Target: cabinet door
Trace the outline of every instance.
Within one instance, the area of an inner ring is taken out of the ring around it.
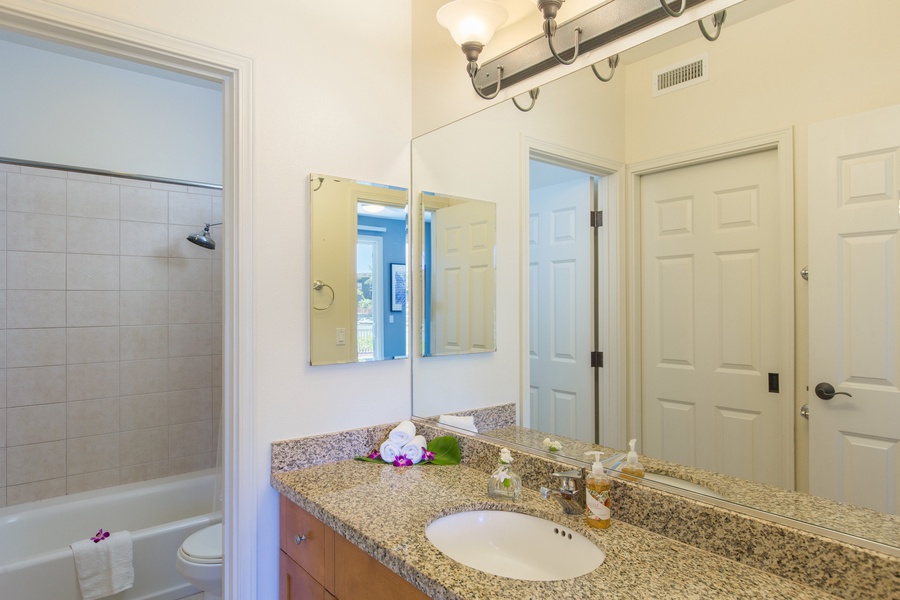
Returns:
[[[332,596],[317,582],[289,557],[283,550],[280,554],[280,571],[279,600],[333,600]]]
[[[280,496],[280,547],[284,552],[327,590],[334,591],[334,534],[333,530],[285,497]]]
[[[335,596],[343,600],[365,599],[370,600],[427,600],[428,596],[339,534],[335,534],[334,543],[336,570],[335,575]]]

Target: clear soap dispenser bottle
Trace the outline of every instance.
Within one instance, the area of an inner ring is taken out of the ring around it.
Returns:
[[[594,528],[603,529],[609,528],[611,523],[610,494],[611,483],[600,460],[602,452],[596,451],[588,451],[585,455],[594,455],[594,460],[591,471],[586,477],[585,485],[586,491],[586,520],[588,525]]]
[[[645,476],[645,472],[643,466],[638,460],[638,456],[635,450],[636,439],[631,439],[629,443],[630,450],[627,456],[625,465],[621,468],[622,478],[634,481]]]

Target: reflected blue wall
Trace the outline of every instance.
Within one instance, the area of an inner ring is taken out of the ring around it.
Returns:
[[[382,270],[384,283],[382,293],[383,341],[384,339],[383,355],[385,359],[406,356],[406,314],[408,307],[406,303],[401,311],[391,311],[391,264],[406,264],[406,220],[387,219],[369,216],[358,216],[358,225],[373,227],[386,228],[385,232],[363,230],[359,234],[382,238]],[[392,315],[394,323],[389,322]]]

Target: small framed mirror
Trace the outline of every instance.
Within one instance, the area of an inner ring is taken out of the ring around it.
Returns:
[[[408,191],[404,188],[312,173],[310,183],[310,365],[323,365],[407,358],[409,333],[406,270],[408,251]]]
[[[496,206],[493,202],[422,192],[419,229],[422,233],[422,268],[419,273],[423,295],[422,351],[424,357],[492,352],[496,351]]]

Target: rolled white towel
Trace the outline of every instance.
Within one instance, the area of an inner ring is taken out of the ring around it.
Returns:
[[[397,457],[401,455],[401,446],[394,443],[389,439],[381,444],[380,449],[381,458],[387,462],[393,462]]]
[[[477,433],[478,431],[474,423],[474,416],[440,415],[438,423],[443,424]]]
[[[401,447],[410,442],[416,434],[416,429],[414,424],[410,420],[406,420],[399,423],[389,434],[389,440],[399,447]]]
[[[405,444],[401,449],[401,455],[407,458],[414,464],[418,464],[423,459],[423,451],[427,446],[427,442],[423,435],[415,435],[409,443]]]
[[[127,531],[120,531],[96,542],[92,539],[78,541],[71,544],[81,595],[84,600],[95,600],[132,588],[134,581],[133,550],[131,533]]]

